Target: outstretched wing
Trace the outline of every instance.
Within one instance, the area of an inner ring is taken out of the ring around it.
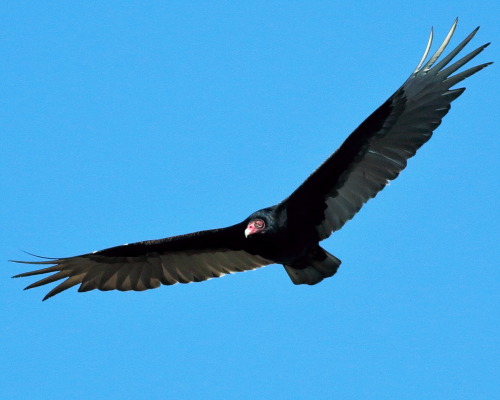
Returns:
[[[463,93],[465,88],[451,89],[453,86],[492,63],[481,64],[454,75],[451,75],[481,52],[489,43],[478,48],[459,60],[447,66],[474,36],[479,28],[475,29],[467,38],[445,57],[435,64],[447,46],[455,30],[457,23],[456,19],[444,41],[431,58],[426,62],[432,42],[433,34],[432,29],[425,53],[417,67],[408,79],[387,101],[365,120],[325,162],[281,204],[287,208],[289,229],[299,231],[314,229],[320,240],[327,238],[333,232],[339,229],[359,211],[363,204],[378,193],[406,167],[407,161],[431,136],[449,110],[451,102]]]
[[[52,274],[26,287],[28,289],[65,279],[45,296],[43,301],[78,284],[80,292],[96,289],[103,290],[140,291],[159,287],[162,284],[167,285],[202,281],[231,273],[255,269],[273,262],[244,249],[244,224],[238,224],[227,228],[199,232],[157,240],[140,242],[114,247],[96,252],[73,257],[54,259],[46,259],[42,261],[15,261],[20,263],[52,266],[14,276],[15,278],[50,273]]]

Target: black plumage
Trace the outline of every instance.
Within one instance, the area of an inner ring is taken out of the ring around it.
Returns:
[[[295,284],[315,284],[336,273],[341,261],[319,246],[319,242],[327,238],[356,214],[365,202],[372,198],[405,168],[408,160],[431,136],[449,110],[451,102],[463,93],[464,88],[451,89],[456,84],[490,64],[485,63],[452,75],[484,49],[488,44],[481,46],[453,64],[449,64],[473,37],[477,29],[445,57],[436,64],[455,31],[456,20],[449,33],[434,55],[427,60],[433,36],[432,31],[423,57],[415,70],[401,87],[354,131],[337,150],[286,199],[277,205],[255,212],[241,222],[233,226],[162,239],[129,244],[73,257],[35,261],[15,261],[28,264],[49,265],[45,268],[17,275],[23,277],[41,274],[52,274],[26,287],[31,288],[65,279],[45,296],[44,300],[73,286],[80,285],[79,291],[98,290],[144,290],[164,285],[202,281],[225,274],[253,269],[270,264],[282,264]]]

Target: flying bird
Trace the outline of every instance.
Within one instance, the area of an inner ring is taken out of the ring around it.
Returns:
[[[91,253],[65,258],[44,258],[40,261],[14,261],[19,263],[50,266],[13,276],[22,277],[44,274],[51,274],[28,286],[27,289],[63,280],[45,295],[44,300],[76,285],[80,285],[78,291],[103,290],[140,291],[178,283],[198,282],[236,272],[256,269],[271,264],[282,264],[293,283],[313,285],[336,273],[341,261],[320,246],[319,242],[327,238],[353,217],[368,200],[374,197],[407,166],[407,161],[432,135],[450,109],[450,104],[464,92],[465,88],[452,88],[457,84],[490,64],[486,63],[455,73],[486,48],[489,42],[456,61],[456,57],[476,34],[478,27],[445,57],[441,57],[455,31],[457,24],[456,19],[447,36],[433,55],[428,58],[433,38],[432,28],[425,51],[419,63],[404,84],[350,134],[340,147],[287,198],[278,204],[255,212],[236,225],[155,240],[144,241],[109,248]]]

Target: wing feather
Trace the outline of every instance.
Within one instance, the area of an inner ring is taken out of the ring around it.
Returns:
[[[484,63],[452,75],[484,50],[489,44],[481,46],[450,65],[453,60],[472,39],[477,32],[477,28],[446,56],[438,61],[451,40],[457,24],[456,20],[442,43],[426,63],[434,35],[432,30],[424,54],[417,67],[404,84],[351,134],[336,152],[332,155],[288,198],[282,203],[288,211],[288,218],[291,228],[300,231],[312,225],[319,239],[325,239],[351,219],[369,199],[374,197],[407,166],[407,161],[431,136],[451,107],[450,103],[463,93],[464,88],[452,89],[450,88],[492,63]]]
[[[24,277],[49,273],[50,275],[29,285],[26,289],[37,287],[67,278],[55,287],[45,296],[45,300],[80,283],[78,291],[83,292],[96,289],[101,290],[140,291],[156,288],[162,284],[167,285],[202,281],[227,274],[255,269],[273,262],[250,252],[244,249],[244,225],[239,224],[227,228],[205,231],[153,241],[140,242],[111,248],[92,253],[66,258],[52,259],[41,261],[15,261],[20,263],[37,265],[56,264],[52,266],[20,274],[14,277]]]
[[[431,69],[432,66],[435,62],[441,55],[444,51],[449,43],[456,29],[458,22],[458,17],[454,22],[447,35],[440,46],[439,47],[434,54],[422,68],[423,71],[427,71]],[[413,73],[418,73],[419,69],[418,69]]]

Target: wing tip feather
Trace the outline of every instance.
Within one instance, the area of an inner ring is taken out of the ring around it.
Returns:
[[[48,293],[42,298],[42,302],[47,300],[52,297],[56,294],[58,293],[51,294],[50,292]]]

